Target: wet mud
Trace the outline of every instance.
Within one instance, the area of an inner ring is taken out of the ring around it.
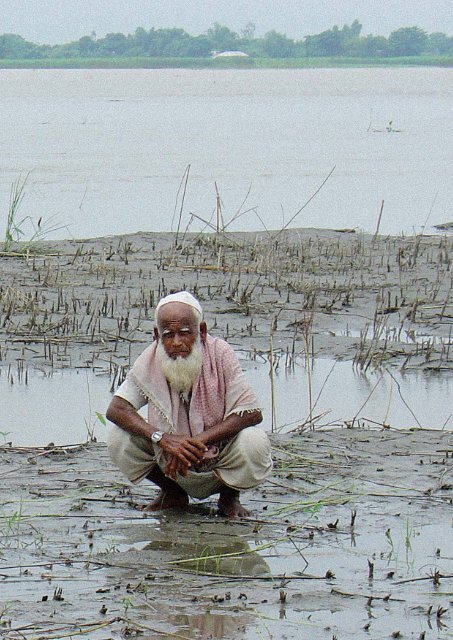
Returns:
[[[138,507],[153,499],[156,490],[150,485],[129,486],[112,466],[103,443],[52,449],[16,449],[4,446],[0,451],[1,502],[0,509],[0,635],[5,638],[52,638],[86,636],[95,639],[127,637],[158,638],[382,638],[386,637],[449,638],[451,631],[453,565],[452,528],[453,435],[447,432],[339,429],[331,431],[312,431],[297,435],[273,436],[276,471],[260,489],[244,493],[244,504],[253,511],[250,520],[231,522],[217,515],[215,499],[192,502],[187,512],[173,510],[145,516]]]
[[[30,640],[85,636],[97,640],[112,638],[382,638],[386,637],[447,638],[451,636],[453,562],[452,543],[452,431],[394,430],[383,422],[380,429],[362,429],[353,421],[344,429],[317,430],[313,415],[297,433],[272,435],[276,471],[261,488],[244,494],[244,503],[254,514],[248,521],[230,522],[217,515],[215,499],[192,503],[187,512],[170,511],[150,516],[136,508],[156,496],[151,485],[130,486],[111,464],[103,443],[57,447],[28,448],[5,444],[0,449],[0,638]],[[46,374],[58,368],[89,369],[106,377],[112,390],[121,382],[131,362],[151,339],[154,309],[159,297],[175,289],[188,288],[201,298],[211,333],[225,338],[252,361],[280,371],[324,357],[347,360],[363,375],[387,367],[447,376],[451,370],[452,281],[451,276],[452,237],[385,238],[343,231],[293,230],[273,233],[189,235],[139,233],[130,236],[49,243],[0,255],[0,353],[2,374],[12,383],[27,383],[30,367]]]
[[[451,269],[453,245],[452,236],[376,237],[350,231],[296,230],[261,233],[162,234],[142,233],[118,237],[51,242],[0,254],[1,279],[0,296],[0,362],[12,366],[11,375],[25,376],[24,368],[30,365],[37,367],[86,367],[121,378],[130,364],[152,338],[154,308],[161,296],[184,287],[195,293],[203,303],[209,330],[250,354],[256,361],[268,360],[272,342],[274,364],[286,368],[308,356],[350,359],[361,372],[395,362],[407,370],[415,368],[436,372],[451,369],[451,335],[453,304]]]

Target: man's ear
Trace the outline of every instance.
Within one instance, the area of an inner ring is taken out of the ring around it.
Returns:
[[[158,329],[155,325],[154,328],[153,332],[154,340],[158,342],[159,340],[159,334]]]
[[[206,340],[207,332],[207,327],[206,322],[202,321],[200,324],[199,332],[200,332],[201,341],[203,344]]]

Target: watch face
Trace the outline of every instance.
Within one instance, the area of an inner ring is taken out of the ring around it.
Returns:
[[[162,439],[163,433],[159,431],[157,431],[153,433],[151,437],[152,442],[157,443]]]

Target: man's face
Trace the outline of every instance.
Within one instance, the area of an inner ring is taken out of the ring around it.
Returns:
[[[167,304],[162,307],[159,313],[158,331],[154,333],[161,342],[167,355],[172,359],[185,358],[190,355],[194,344],[199,334],[198,325],[196,321],[191,307],[185,304],[177,302],[173,302]]]

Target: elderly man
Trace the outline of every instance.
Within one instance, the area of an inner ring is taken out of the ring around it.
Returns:
[[[144,508],[148,511],[188,506],[189,496],[203,498],[219,493],[218,507],[221,513],[229,517],[243,517],[250,514],[240,503],[240,491],[258,486],[271,471],[272,465],[269,440],[263,430],[255,426],[263,420],[255,395],[248,384],[232,349],[225,341],[208,335],[199,301],[186,291],[163,297],[156,309],[154,335],[155,341],[139,356],[124,382],[117,390],[107,410],[107,418],[117,425],[109,431],[108,446],[112,460],[134,484],[146,478],[161,488],[157,499]],[[148,420],[141,417],[137,410],[148,404]]]

